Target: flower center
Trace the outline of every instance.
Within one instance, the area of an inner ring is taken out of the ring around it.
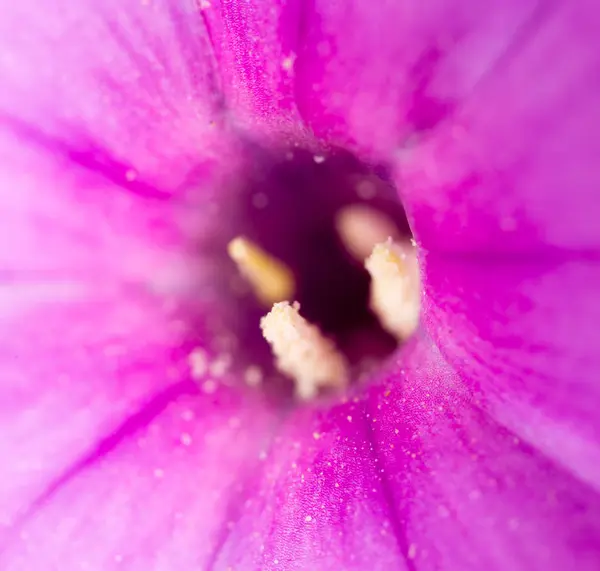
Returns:
[[[258,150],[242,181],[236,181],[223,206],[224,217],[215,222],[214,234],[219,238],[211,243],[214,258],[219,260],[219,330],[228,332],[237,365],[249,384],[277,382],[279,386],[293,387],[296,397],[307,399],[343,388],[367,378],[414,330],[418,320],[419,298],[418,268],[407,220],[394,188],[387,180],[383,169],[363,164],[344,151],[335,150],[323,155],[292,147],[273,154]]]

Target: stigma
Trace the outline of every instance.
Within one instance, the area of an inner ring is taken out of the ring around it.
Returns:
[[[296,286],[293,272],[282,262],[268,253],[245,237],[237,237],[228,244],[228,253],[230,257],[236,264],[240,272],[250,285],[258,301],[265,307],[270,307],[275,303],[290,299],[294,296]]]
[[[274,304],[270,312],[262,318],[260,325],[264,336],[271,346],[275,359],[276,368],[282,373],[294,380],[297,399],[308,400],[314,398],[321,389],[342,389],[348,384],[348,365],[344,356],[338,350],[332,340],[324,336],[316,325],[310,323],[299,314],[299,303],[280,302]]]
[[[414,245],[410,242],[395,242],[390,239],[375,246],[371,254],[365,261],[365,267],[371,276],[370,299],[370,307],[384,328],[400,341],[408,338],[416,329],[418,324],[420,308],[420,281],[418,263]]]

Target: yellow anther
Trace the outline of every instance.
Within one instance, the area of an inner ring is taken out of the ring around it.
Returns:
[[[371,253],[375,245],[384,241],[388,238],[398,239],[398,230],[394,222],[382,212],[366,205],[356,204],[342,208],[337,215],[335,223],[338,234],[346,250],[358,261],[362,263]]]
[[[249,282],[257,298],[264,306],[269,307],[274,303],[292,298],[295,291],[295,281],[293,273],[285,264],[269,254],[257,245],[243,237],[237,237],[228,244],[228,253],[239,269],[242,274]]]
[[[418,263],[414,246],[408,242],[400,243],[389,240],[375,246],[371,254],[364,264],[371,277],[370,307],[379,319],[382,326],[399,340],[406,339],[414,332],[418,324],[420,305],[420,283]]]
[[[296,397],[306,400],[315,397],[320,388],[343,388],[348,383],[348,366],[345,358],[337,349],[332,341],[324,336],[317,326],[310,323],[299,314],[299,305],[296,301],[292,306],[287,302],[275,303],[273,308],[261,321],[261,327],[264,337],[270,344],[276,359],[277,370],[295,380]]]

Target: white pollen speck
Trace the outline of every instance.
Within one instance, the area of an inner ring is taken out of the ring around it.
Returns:
[[[377,193],[377,188],[374,182],[367,178],[359,181],[355,188],[358,196],[364,200],[369,200],[375,197]]]
[[[217,384],[214,380],[210,379],[207,379],[202,385],[202,389],[204,393],[208,394],[212,394],[216,392],[217,388]]]
[[[292,71],[293,69],[296,58],[296,54],[290,54],[289,56],[285,57],[282,61],[281,65],[282,69],[288,72]]]
[[[217,357],[209,366],[209,372],[213,375],[217,377],[221,377],[228,371],[232,361],[231,355],[223,354]]]
[[[137,171],[133,169],[128,169],[125,174],[125,177],[127,181],[131,182],[136,180],[138,175]]]
[[[180,437],[180,439],[181,443],[185,446],[190,446],[192,442],[192,438],[190,434],[188,433],[182,433]]]
[[[352,416],[348,415],[347,417],[347,421],[350,422],[352,422]]]
[[[190,354],[188,358],[188,362],[190,367],[192,377],[197,380],[203,377],[206,373],[208,369],[208,361],[206,353],[200,348],[195,348]]]
[[[261,384],[263,379],[263,371],[259,366],[255,365],[249,365],[245,371],[244,377],[246,384],[253,387],[257,386]]]
[[[325,160],[325,156],[321,155],[314,155],[313,158],[314,162],[318,164],[320,164],[324,162]]]
[[[316,441],[317,440],[321,438],[321,434],[317,432],[313,432],[313,437]]]
[[[408,548],[408,550],[407,555],[408,559],[414,559],[416,555],[417,548],[415,544],[413,543],[412,542]]]
[[[193,411],[189,409],[187,409],[181,413],[181,417],[184,421],[188,422],[192,421],[195,417],[195,415]]]
[[[312,520],[312,516],[308,515],[305,518],[305,522],[311,522]]]
[[[200,10],[203,10],[207,9],[211,7],[211,3],[207,0],[200,0],[199,5]]]
[[[337,482],[333,485],[337,488],[339,488],[340,484],[339,486],[339,482],[338,484]]]

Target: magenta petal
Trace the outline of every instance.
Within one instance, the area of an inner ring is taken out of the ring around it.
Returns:
[[[256,137],[284,131],[292,132],[298,137],[305,131],[296,108],[294,88],[295,82],[295,63],[301,31],[300,23],[304,7],[303,0],[271,0],[263,2],[240,2],[236,0],[211,0],[199,3],[202,9],[202,16],[207,23],[218,64],[220,84],[224,95],[228,112],[232,113],[235,124],[244,126]]]
[[[297,61],[297,96],[299,108],[303,116],[319,136],[369,152],[374,152],[387,160],[409,137],[433,127],[445,119],[512,45],[514,38],[535,14],[538,3],[533,0],[496,0],[484,3],[474,0],[421,2],[410,0],[385,0],[377,3],[316,0],[306,8],[302,46]]]
[[[0,265],[4,278],[21,279],[43,283],[54,280],[73,280],[113,287],[125,282],[144,282],[153,290],[165,289],[185,276],[184,266],[186,236],[177,220],[177,205],[164,199],[149,198],[106,180],[102,174],[81,167],[65,158],[54,146],[44,149],[28,144],[14,134],[0,131],[0,154],[4,162],[0,174],[0,184],[6,190],[0,194],[2,221],[0,228]]]
[[[196,189],[195,208],[202,211],[198,200],[208,201],[214,188],[211,162],[218,147],[221,160],[227,135],[209,124],[217,114],[218,93],[211,78],[213,64],[204,27],[197,11],[166,2],[62,3],[41,11],[39,3],[27,1],[5,7],[0,23],[1,126],[0,261],[1,299],[0,356],[1,448],[4,459],[0,500],[2,524],[12,528],[7,537],[14,538],[23,522],[44,509],[61,488],[145,424],[171,400],[197,387],[189,379],[187,356],[190,336],[202,347],[210,343],[200,331],[190,332],[174,313],[193,282],[197,285],[197,253],[190,254],[196,216],[184,201],[191,185]]]
[[[390,386],[387,393],[376,393],[369,404],[375,421],[373,427],[382,477],[387,479],[390,492],[390,504],[395,505],[404,528],[408,557],[414,560],[414,568],[421,570],[443,569],[461,571],[486,569],[515,571],[581,569],[592,570],[597,568],[600,557],[600,496],[584,483],[500,425],[484,411],[466,390],[463,380],[452,372],[436,351],[417,346],[403,355],[401,374]]]
[[[600,399],[598,341],[597,323],[600,318],[600,301],[597,287],[600,282],[600,268],[597,262],[583,259],[560,261],[525,259],[505,262],[495,259],[449,259],[429,253],[426,259],[425,323],[449,364],[454,368],[482,407],[521,438],[542,451],[578,476],[600,490],[600,422],[598,414]]]
[[[360,571],[371,566],[376,569],[404,569],[402,552],[398,544],[395,506],[389,505],[387,484],[376,459],[374,438],[369,429],[373,418],[362,400],[358,403],[325,410],[297,410],[285,423],[276,436],[265,459],[262,472],[248,488],[239,520],[229,533],[219,555],[219,568],[250,569],[299,569]]]
[[[216,118],[220,103],[209,39],[199,11],[193,4],[159,0],[146,3],[136,0],[81,1],[57,0],[50,10],[35,0],[26,0],[4,6],[0,27],[0,74],[3,86],[0,95],[0,122],[24,142],[59,152],[78,164],[134,187],[134,178],[169,191],[179,186],[215,144],[215,128],[209,123]]]
[[[3,283],[2,318],[0,329],[0,425],[0,452],[7,461],[3,464],[0,491],[1,520],[4,525],[15,525],[52,483],[58,480],[92,450],[105,437],[142,406],[179,383],[173,375],[173,347],[180,344],[181,333],[170,323],[156,300],[140,291],[93,286],[67,280],[46,283],[26,282]]]
[[[432,133],[401,150],[399,157],[398,179],[413,217],[414,229],[420,239],[429,249],[471,251],[521,251],[553,247],[584,250],[597,249],[600,244],[597,199],[600,177],[597,160],[600,149],[600,112],[597,102],[600,95],[600,51],[597,30],[600,23],[600,12],[596,3],[553,2],[546,6],[542,3],[529,22],[515,37],[510,48],[465,96],[451,116]],[[473,66],[471,52],[464,52],[453,64],[464,74]],[[435,89],[440,91],[445,85],[442,76],[437,78]]]
[[[479,409],[461,381],[425,338],[400,353],[397,366],[400,371],[383,384],[373,388],[367,396],[327,410],[298,411],[279,430],[263,466],[262,475],[251,480],[237,523],[230,528],[217,560],[218,568],[263,569],[404,569],[466,571],[494,570],[529,571],[534,570],[559,571],[571,568],[596,570],[600,551],[596,539],[600,530],[600,498],[587,486],[523,442]]]
[[[162,395],[140,412],[121,437],[106,444],[91,458],[73,469],[33,506],[6,536],[0,562],[3,569],[113,569],[166,569],[189,570],[210,568],[224,536],[243,508],[243,499],[253,471],[260,465],[260,453],[272,423],[272,416],[256,398],[221,388],[210,394],[187,393],[180,389]]]

